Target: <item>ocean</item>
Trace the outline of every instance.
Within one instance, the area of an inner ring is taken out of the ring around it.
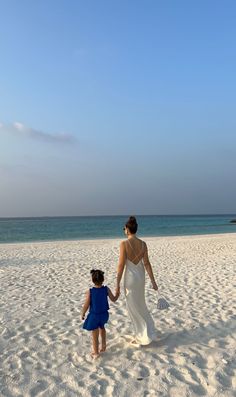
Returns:
[[[123,227],[129,216],[77,216],[75,217],[55,217],[21,218],[0,218],[0,243],[6,243],[61,240],[77,240],[88,239],[111,238],[123,238]],[[231,224],[229,220],[236,219],[236,214],[231,215],[187,215],[183,216],[169,215],[141,215],[136,217],[139,225],[138,234],[141,238],[149,236],[174,236],[223,233],[236,232],[236,224]]]

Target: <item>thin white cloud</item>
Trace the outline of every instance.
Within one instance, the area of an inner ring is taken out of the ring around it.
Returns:
[[[7,125],[2,124],[4,123],[0,123],[0,129],[10,133],[14,133],[20,135],[34,139],[35,139],[47,142],[69,143],[72,143],[76,141],[76,138],[72,135],[64,133],[50,133],[38,130],[27,126],[19,122],[14,122],[14,123]]]

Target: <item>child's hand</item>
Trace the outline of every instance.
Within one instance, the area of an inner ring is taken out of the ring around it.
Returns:
[[[81,319],[84,320],[85,318],[85,314],[82,313],[81,315]]]
[[[108,289],[108,295],[111,300],[111,301],[116,302],[120,294],[120,292],[117,288],[116,291],[115,295],[114,296],[110,289],[109,287]]]

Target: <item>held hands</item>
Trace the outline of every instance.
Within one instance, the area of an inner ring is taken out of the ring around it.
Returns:
[[[116,293],[115,296],[115,301],[117,301],[120,295],[120,293]]]
[[[116,286],[116,292],[115,294],[118,298],[120,295],[120,286],[118,286],[117,288]]]
[[[120,286],[117,286],[116,288],[115,295],[115,296],[117,300],[120,295]]]

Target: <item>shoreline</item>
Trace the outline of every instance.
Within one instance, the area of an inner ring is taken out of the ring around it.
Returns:
[[[39,244],[62,243],[80,243],[82,242],[87,243],[113,241],[120,241],[125,240],[124,236],[119,237],[110,237],[85,239],[55,240],[36,240],[28,241],[6,242],[0,242],[0,247],[5,246],[3,245],[9,246],[14,245],[35,244]],[[163,239],[167,239],[190,238],[195,238],[221,236],[221,237],[226,236],[231,236],[235,234],[236,237],[236,230],[233,232],[219,233],[197,234],[192,234],[188,235],[186,234],[182,235],[178,235],[154,236],[156,235],[150,236],[136,236],[142,240]]]

